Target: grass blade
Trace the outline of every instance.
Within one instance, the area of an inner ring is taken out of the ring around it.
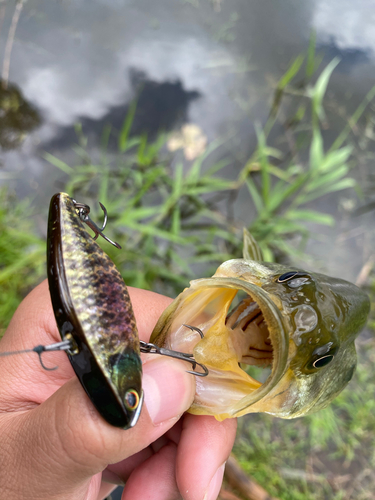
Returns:
[[[125,152],[127,148],[127,144],[128,138],[134,118],[136,110],[137,105],[137,101],[133,100],[130,105],[119,135],[118,142],[118,148],[121,153]]]

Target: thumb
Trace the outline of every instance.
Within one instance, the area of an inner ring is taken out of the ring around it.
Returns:
[[[10,469],[14,479],[11,483],[17,487],[17,499],[23,498],[43,500],[52,497],[57,500],[84,499],[93,500],[97,498],[100,481],[96,480],[90,485],[91,478],[105,469],[107,465],[118,462],[142,450],[166,432],[191,405],[195,390],[195,377],[185,372],[187,363],[159,357],[147,360],[144,366],[143,382],[145,401],[139,421],[133,429],[125,430],[114,427],[105,422],[94,407],[76,378],[71,379],[41,405],[16,417],[7,416],[2,428],[7,430],[7,450],[4,455],[13,459],[7,459],[5,469],[0,474],[4,478]],[[6,498],[13,498],[11,494]],[[3,484],[9,484],[9,480]]]

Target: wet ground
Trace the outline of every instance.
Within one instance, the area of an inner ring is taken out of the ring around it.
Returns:
[[[337,56],[342,58],[331,79],[328,96],[336,112],[331,113],[325,138],[328,145],[336,136],[346,121],[338,116],[347,116],[355,109],[375,83],[375,0],[309,0],[302,2],[298,0],[150,0],[44,0],[12,1],[2,0],[0,4],[0,63],[2,86],[0,93],[1,110],[0,123],[0,182],[11,184],[21,197],[32,192],[39,207],[46,207],[52,194],[59,190],[59,172],[42,157],[47,151],[70,164],[75,156],[71,148],[76,142],[75,124],[80,121],[94,156],[98,151],[104,127],[109,124],[116,130],[120,129],[132,101],[137,97],[138,103],[132,133],[147,132],[151,138],[161,129],[168,131],[176,130],[186,123],[197,124],[209,140],[230,137],[220,154],[233,158],[233,165],[239,167],[255,148],[254,122],[264,123],[268,115],[275,84],[295,57],[307,49],[311,31],[316,30],[318,48],[326,62]],[[352,218],[347,208],[359,203],[353,191],[323,198],[318,207],[334,215],[338,221],[334,230],[318,228],[322,235],[310,240],[309,252],[319,258],[321,268],[334,275],[354,281],[372,254],[374,219],[371,213]],[[371,162],[365,160],[354,168],[353,173],[363,188],[370,188]],[[248,225],[252,214],[240,200],[236,207],[237,215]],[[117,144],[113,140],[108,147],[114,154]]]

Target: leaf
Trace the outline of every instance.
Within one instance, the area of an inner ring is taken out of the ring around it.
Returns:
[[[264,258],[264,262],[274,262],[275,258],[273,253],[271,249],[267,246],[263,244],[262,243],[261,248]]]
[[[352,153],[353,149],[351,146],[346,146],[346,147],[328,152],[323,159],[321,165],[319,169],[322,172],[328,171],[334,169],[341,166],[347,162]]]
[[[305,73],[307,78],[311,78],[315,70],[315,63],[316,41],[316,31],[312,30],[310,37],[309,45],[308,50],[307,56],[306,71]]]
[[[210,167],[208,168],[204,177],[211,178],[211,176],[232,163],[231,159],[227,158],[229,159],[224,159],[219,161],[215,163]]]
[[[343,130],[334,142],[330,149],[330,150],[334,150],[339,148],[344,142],[347,138],[350,132],[354,127],[362,115],[365,110],[367,106],[372,100],[375,96],[375,87],[374,85],[367,94],[356,110],[351,117],[347,120],[347,124]]]
[[[275,221],[274,229],[273,230],[275,235],[283,235],[287,234],[303,232],[307,232],[307,230],[300,224],[287,220],[286,217],[282,217],[284,218],[281,218],[277,221]]]
[[[329,193],[346,189],[351,188],[355,188],[357,184],[353,178],[345,178],[333,185],[329,186],[324,186],[317,192],[304,196],[304,204],[315,199],[319,198],[324,195]]]
[[[325,174],[322,174],[318,177],[308,183],[305,189],[306,192],[311,192],[317,189],[319,189],[323,186],[327,186],[344,177],[348,173],[349,169],[347,165],[342,165],[334,170]]]
[[[223,191],[235,189],[238,187],[237,183],[226,179],[222,179],[212,178],[210,182],[201,186],[197,186],[191,187],[185,190],[185,194],[190,195],[196,195],[206,193],[212,193],[216,191]]]
[[[276,177],[283,180],[285,182],[289,182],[291,178],[291,174],[289,172],[282,169],[273,165],[269,164],[268,168],[270,173]]]
[[[141,141],[141,138],[139,137],[130,137],[132,138],[128,138],[125,145],[124,144],[124,149],[120,152],[124,153],[130,149],[134,147],[139,145]]]
[[[121,153],[125,152],[127,148],[127,142],[130,131],[134,119],[135,111],[136,113],[137,101],[133,100],[129,107],[129,109],[121,129],[118,140],[118,148]]]
[[[288,219],[295,220],[303,220],[325,225],[332,226],[335,224],[335,219],[331,215],[311,210],[294,210],[288,211],[286,215]]]
[[[145,155],[147,144],[147,134],[143,134],[140,139],[139,148],[138,146],[137,155],[137,159],[139,164],[142,165],[146,164],[145,159]]]
[[[173,189],[172,195],[174,202],[178,202],[179,198],[181,198],[183,189],[183,165],[180,161],[175,167]]]
[[[300,189],[306,184],[309,177],[309,173],[303,173],[305,174],[300,174],[292,184],[288,186],[283,190],[282,189],[276,191],[276,187],[274,190],[269,207],[269,211],[275,211],[283,203],[287,200]]]
[[[245,181],[255,206],[258,213],[258,215],[262,212],[264,207],[262,199],[255,184],[251,178],[250,175]]]
[[[156,140],[150,144],[147,143],[147,135],[142,136],[142,138],[145,142],[145,147],[143,151],[142,161],[139,162],[143,165],[150,165],[156,161],[161,148],[163,147],[166,141],[166,138],[164,134],[160,134]]]
[[[313,132],[313,136],[310,148],[310,169],[314,171],[318,170],[323,161],[324,152],[323,147],[323,141],[321,133],[319,127],[314,127]]]
[[[278,89],[282,90],[283,89],[285,88],[287,84],[291,81],[298,72],[304,60],[304,56],[300,55],[293,61],[293,62],[290,66],[286,72],[281,78],[278,83]]]
[[[74,169],[61,160],[49,153],[45,152],[42,157],[47,160],[50,163],[61,170],[65,173],[69,175],[71,175],[74,173]]]
[[[313,112],[321,119],[325,118],[324,117],[324,111],[322,105],[323,98],[325,94],[329,80],[334,70],[341,60],[338,58],[334,58],[326,67],[322,72],[317,81],[311,92]]]
[[[216,149],[225,141],[222,140],[215,140],[208,146],[204,153],[197,157],[191,166],[187,174],[186,179],[191,183],[198,183],[201,175],[201,169],[203,161]]]
[[[256,132],[258,140],[258,151],[260,162],[261,167],[262,185],[262,196],[263,202],[265,207],[268,207],[271,183],[269,170],[268,167],[269,164],[265,150],[266,146],[266,141],[265,136],[263,130],[262,131],[258,125],[256,128]]]
[[[172,223],[171,230],[172,234],[176,235],[176,236],[180,234],[181,227],[181,223],[180,210],[178,205],[177,204],[174,208],[172,215]]]
[[[143,221],[148,218],[155,217],[160,213],[160,207],[150,206],[141,207],[133,208],[129,209],[122,213],[120,217],[115,221],[116,227],[126,226],[130,227],[131,223],[135,221],[139,222]]]

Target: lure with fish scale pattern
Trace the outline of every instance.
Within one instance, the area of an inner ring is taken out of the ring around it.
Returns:
[[[87,232],[79,217],[74,201],[66,193],[57,193],[51,200],[48,225],[47,258],[48,280],[55,317],[62,339],[66,339],[67,334],[71,334],[78,350],[68,353],[70,361],[82,385],[95,406],[108,423],[125,429],[134,426],[140,414],[143,397],[141,385],[142,369],[138,336],[134,315],[126,286],[120,274],[113,263]]]

